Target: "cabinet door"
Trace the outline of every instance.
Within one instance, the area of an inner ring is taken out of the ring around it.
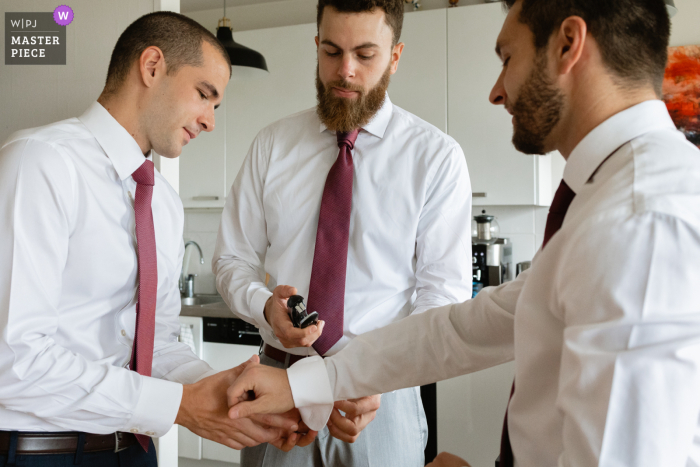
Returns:
[[[405,45],[397,72],[392,77],[389,92],[392,102],[447,133],[447,9],[432,10],[407,13],[404,18],[401,40]]]
[[[180,196],[185,208],[223,207],[226,194],[225,173],[226,121],[227,94],[215,113],[215,129],[211,132],[202,132],[185,146],[179,158],[180,168]],[[226,94],[231,90],[231,83],[228,84]]]
[[[494,51],[497,38],[505,18],[502,3],[492,3],[448,9],[448,132],[462,147],[466,157],[472,184],[475,205],[528,205],[549,204],[551,200],[551,156],[530,156],[517,152],[511,144],[512,132],[511,117],[502,106],[494,106],[489,101],[489,94],[501,71],[501,63]]]

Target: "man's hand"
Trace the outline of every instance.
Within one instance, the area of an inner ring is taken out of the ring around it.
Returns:
[[[296,446],[301,447],[309,446],[315,439],[318,432],[309,429],[303,421],[301,421],[301,417],[298,409],[293,409],[285,414],[285,416],[289,416],[293,419],[298,421],[299,426],[297,432],[290,432],[284,437],[272,443],[276,447],[286,453]]]
[[[244,370],[228,390],[228,415],[233,420],[237,420],[257,414],[268,414],[283,413],[295,408],[286,370],[265,366],[255,363],[249,363]],[[253,392],[255,396],[254,400],[250,400],[249,391]]]
[[[469,463],[459,457],[452,454],[446,452],[442,452],[429,464],[425,467],[471,467]]]
[[[345,442],[354,443],[357,439],[362,431],[375,417],[381,402],[381,395],[375,395],[351,400],[335,402],[333,411],[327,424],[330,434],[334,437]],[[339,412],[345,412],[345,417]]]
[[[297,441],[297,436],[292,437],[287,434],[298,430],[298,419],[288,415],[260,415],[246,419],[231,420],[228,416],[227,390],[241,374],[246,366],[258,364],[259,358],[255,355],[251,360],[235,368],[207,377],[194,384],[184,386],[182,400],[175,422],[202,437],[238,450],[267,442],[278,444],[280,448],[292,449],[283,443],[275,443],[281,439],[287,437]],[[279,414],[287,410],[278,410]]]
[[[303,329],[295,328],[288,313],[287,304],[287,299],[292,296],[297,294],[297,289],[293,287],[284,285],[278,285],[273,292],[273,296],[269,298],[265,305],[264,313],[266,319],[272,328],[277,338],[285,348],[306,347],[310,347],[321,335],[325,322],[320,320],[317,325],[313,325]]]

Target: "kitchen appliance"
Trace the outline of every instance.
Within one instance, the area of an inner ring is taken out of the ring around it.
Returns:
[[[499,285],[513,279],[512,244],[508,238],[499,238],[500,230],[494,216],[486,214],[483,210],[482,214],[474,217],[474,223],[472,229],[472,258],[473,280],[473,297],[484,287]]]

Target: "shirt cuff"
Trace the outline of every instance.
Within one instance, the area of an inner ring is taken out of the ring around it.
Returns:
[[[130,421],[123,431],[155,437],[164,436],[173,426],[181,403],[183,390],[182,384],[149,377],[142,377],[142,386],[138,402]]]
[[[273,294],[266,288],[262,287],[253,294],[250,305],[251,314],[258,325],[259,328],[266,330],[274,335],[274,332],[265,318],[264,311],[265,305],[267,301]]]
[[[323,359],[319,356],[313,356],[302,359],[287,369],[287,374],[295,406],[299,409],[302,419],[311,430],[320,431],[326,424],[332,412],[334,399],[330,382]]]

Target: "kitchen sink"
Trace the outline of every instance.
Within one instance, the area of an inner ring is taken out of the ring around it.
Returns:
[[[220,295],[216,294],[195,294],[195,297],[182,297],[182,306],[202,306],[214,304],[224,303],[223,299]]]

